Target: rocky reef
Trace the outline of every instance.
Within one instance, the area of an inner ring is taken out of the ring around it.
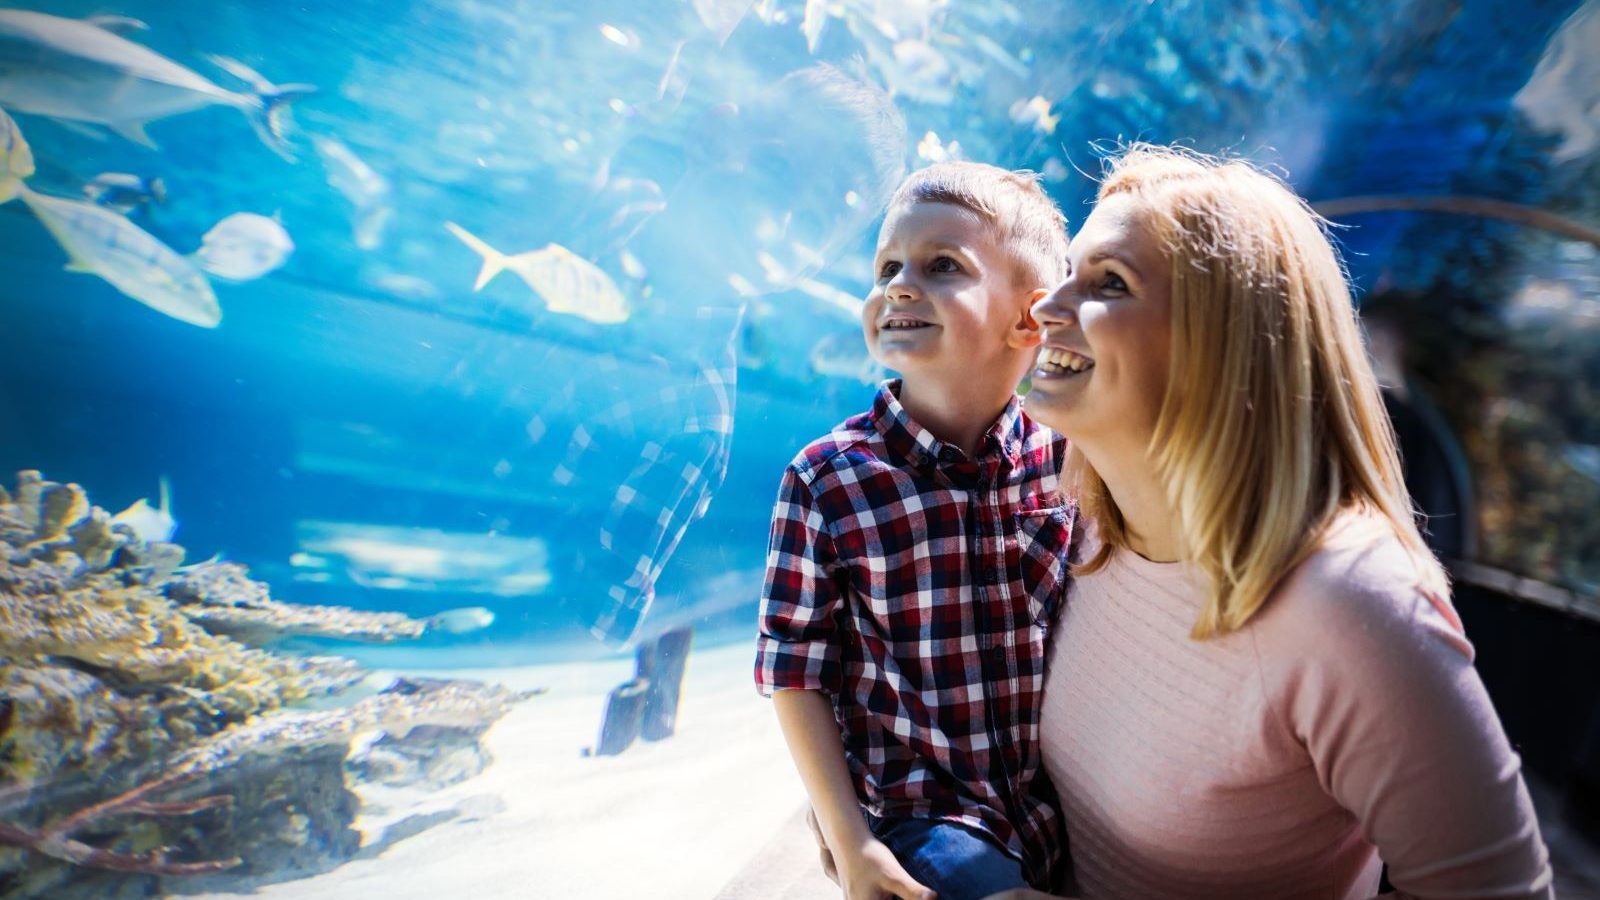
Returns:
[[[478,736],[526,694],[470,682],[399,679],[380,685],[358,664],[342,657],[293,655],[272,646],[282,637],[306,635],[377,642],[424,635],[431,623],[401,615],[279,602],[239,564],[215,562],[180,569],[185,551],[175,544],[147,541],[91,503],[78,485],[52,483],[26,470],[12,492],[0,487],[0,894],[10,897],[139,896],[180,889],[202,876],[211,887],[257,883],[328,868],[358,852],[362,838],[351,826],[360,808],[353,786],[371,770],[370,747],[399,745],[417,728],[431,740],[406,742],[414,771],[427,772],[430,745],[451,754],[456,779],[476,772],[459,764],[463,746],[476,747]]]

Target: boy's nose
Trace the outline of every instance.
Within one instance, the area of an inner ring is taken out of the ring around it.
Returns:
[[[890,302],[911,302],[917,298],[918,292],[916,287],[903,271],[891,279],[885,289],[886,297]]]

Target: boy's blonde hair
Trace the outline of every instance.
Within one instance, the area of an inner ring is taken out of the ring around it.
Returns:
[[[1180,552],[1210,576],[1210,593],[1191,632],[1199,640],[1242,628],[1284,577],[1321,545],[1339,513],[1353,509],[1383,518],[1416,561],[1420,587],[1440,597],[1447,588],[1444,573],[1420,536],[1401,470],[1394,434],[1360,336],[1344,269],[1328,236],[1325,222],[1282,182],[1242,161],[1227,161],[1183,150],[1136,144],[1111,161],[1097,197],[1129,196],[1145,207],[1171,260],[1171,369],[1150,450],[1176,514]],[[1075,454],[1082,502],[1106,539],[1101,552],[1078,570],[1091,572],[1128,543],[1121,516],[1104,484],[1079,454]]]
[[[951,203],[971,210],[995,230],[998,245],[1019,265],[1019,274],[1032,281],[1032,287],[1053,287],[1065,278],[1068,239],[1064,215],[1040,185],[1037,174],[1026,171],[1012,171],[986,164],[968,161],[937,163],[911,173],[900,185],[887,205],[889,210],[915,202]]]

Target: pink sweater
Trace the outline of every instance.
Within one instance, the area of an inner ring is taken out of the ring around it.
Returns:
[[[1180,564],[1157,564],[1129,552],[1115,553],[1107,569],[1075,580],[1055,638],[1042,711],[1043,760],[1062,797],[1072,856],[1083,898],[1318,898],[1358,900],[1376,895],[1382,855],[1400,895],[1430,898],[1551,898],[1551,871],[1519,765],[1471,662],[1473,652],[1447,599],[1432,600],[1416,587],[1415,572],[1393,535],[1362,539],[1352,519],[1337,540],[1301,565],[1245,629],[1220,639],[1198,643],[1187,636],[1203,598],[1202,581]]]

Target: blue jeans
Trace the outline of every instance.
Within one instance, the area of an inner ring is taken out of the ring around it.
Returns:
[[[989,837],[967,826],[952,822],[920,819],[882,819],[868,814],[868,824],[875,836],[891,850],[910,876],[938,894],[939,900],[978,900],[1001,891],[1029,886],[1023,877],[1021,863]]]

